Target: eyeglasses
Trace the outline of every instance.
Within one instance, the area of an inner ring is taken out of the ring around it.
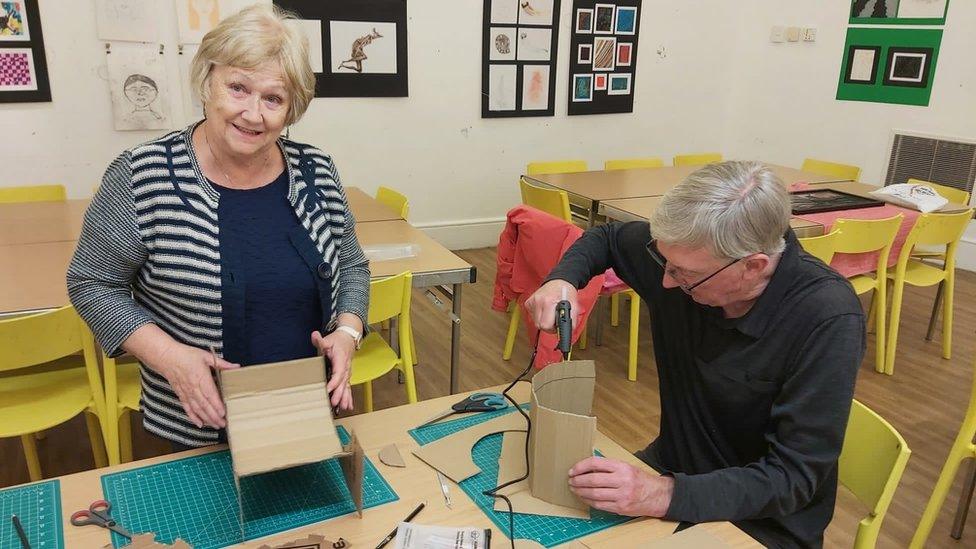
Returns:
[[[677,269],[668,265],[668,261],[661,254],[657,248],[656,239],[652,239],[646,244],[645,248],[650,257],[662,268],[669,277],[679,282],[679,287],[685,292],[690,294],[694,289],[698,287],[744,258],[736,258],[719,269],[695,283],[690,285],[680,282],[685,280],[685,276]]]

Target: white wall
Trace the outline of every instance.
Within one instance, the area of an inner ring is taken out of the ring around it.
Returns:
[[[448,245],[457,248],[495,243],[505,211],[518,202],[517,179],[530,159],[582,158],[598,169],[605,158],[644,155],[670,156],[678,152],[723,150],[727,157],[756,158],[796,166],[808,155],[862,165],[866,182],[881,180],[892,128],[976,138],[976,65],[970,58],[976,42],[966,23],[976,20],[976,2],[955,0],[951,4],[929,108],[838,101],[834,99],[846,28],[848,1],[766,0],[643,0],[634,114],[566,116],[568,32],[572,0],[562,0],[554,118],[480,119],[482,0],[437,1],[409,0],[408,15],[410,98],[315,99],[304,119],[292,130],[292,137],[319,146],[334,155],[345,183],[372,192],[380,183],[398,188],[411,198],[411,220]],[[41,6],[53,103],[0,104],[0,161],[5,169],[0,185],[64,182],[73,198],[88,195],[109,161],[122,150],[162,132],[116,132],[112,128],[103,43],[97,39],[91,1],[46,0]],[[160,26],[172,88],[172,109],[183,110],[177,65],[175,17],[170,2],[159,2]],[[819,32],[816,43],[771,44],[768,37],[773,24],[816,26]]]
[[[554,117],[503,119],[480,118],[482,0],[453,1],[409,0],[408,46],[410,98],[315,99],[303,120],[292,130],[291,137],[314,144],[333,154],[346,185],[358,185],[370,193],[380,184],[396,187],[411,198],[411,221],[420,226],[441,226],[431,234],[454,247],[494,244],[505,212],[518,201],[517,179],[528,161],[538,159],[583,158],[597,169],[607,157],[659,154],[667,158],[676,152],[721,149],[725,92],[711,83],[729,80],[726,45],[735,31],[733,6],[712,0],[644,0],[634,115],[566,116],[568,27],[572,0],[562,0]],[[54,102],[0,106],[4,129],[0,159],[6,170],[0,186],[33,182],[63,182],[73,197],[87,196],[110,160],[124,148],[149,139],[161,132],[115,132],[112,126],[103,43],[97,39],[90,1],[48,0],[40,6]],[[169,2],[160,2],[160,22],[172,86],[178,86],[175,17]],[[173,108],[183,109],[179,94],[173,93]]]
[[[901,130],[976,139],[976,63],[973,59],[976,43],[970,23],[976,20],[976,2],[951,0],[929,106],[924,107],[835,100],[846,35],[849,1],[811,2],[807,0],[780,0],[774,9],[767,0],[742,1],[735,42],[727,112],[724,130],[724,149],[728,157],[755,158],[797,167],[807,155],[862,166],[862,182],[881,184],[886,171],[892,130]],[[772,25],[813,26],[819,30],[815,43],[770,43],[769,36]],[[960,253],[960,265],[976,271],[976,225],[972,226]]]

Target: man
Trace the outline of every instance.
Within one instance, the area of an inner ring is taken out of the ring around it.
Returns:
[[[555,305],[566,290],[573,306],[576,292],[590,277],[611,267],[649,306],[662,412],[659,437],[636,455],[663,475],[651,476],[623,462],[599,458],[586,459],[569,470],[569,484],[579,497],[595,508],[633,516],[652,516],[691,522],[729,520],[769,547],[818,547],[834,511],[838,463],[857,374],[865,348],[865,322],[862,308],[847,280],[802,250],[789,226],[790,200],[785,186],[771,171],[756,162],[726,162],[703,167],[667,193],[648,223],[607,224],[588,230],[568,251],[541,288],[525,304],[539,327],[552,329]]]

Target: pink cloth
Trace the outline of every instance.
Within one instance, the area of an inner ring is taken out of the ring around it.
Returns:
[[[603,286],[600,291],[600,295],[611,295],[630,288],[617,276],[612,268],[605,271],[605,276]]]
[[[826,233],[830,232],[834,222],[838,219],[883,219],[902,214],[904,217],[892,245],[888,260],[888,267],[894,266],[907,237],[914,225],[921,212],[887,204],[881,207],[873,207],[799,215],[793,217],[823,225]],[[878,251],[869,253],[851,254],[838,253],[834,255],[830,265],[842,275],[848,277],[875,271],[877,267]],[[796,183],[790,187],[791,191],[805,190],[812,187],[804,183]]]

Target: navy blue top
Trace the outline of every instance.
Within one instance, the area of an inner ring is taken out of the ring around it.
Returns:
[[[310,357],[318,354],[310,339],[311,332],[322,328],[323,320],[331,317],[331,283],[311,261],[321,260],[310,237],[301,225],[287,197],[289,182],[286,170],[272,182],[257,189],[239,190],[213,185],[220,195],[218,210],[219,240],[222,274],[222,317],[224,337],[223,356],[228,361],[248,365]]]

